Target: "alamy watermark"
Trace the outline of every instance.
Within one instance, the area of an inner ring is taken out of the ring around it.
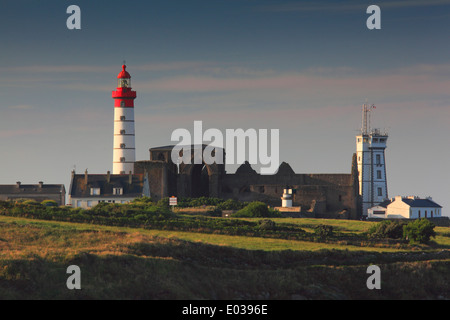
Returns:
[[[67,29],[72,30],[81,30],[81,8],[77,5],[71,5],[67,8],[66,13],[71,15],[67,19],[66,23]],[[366,13],[372,15],[366,20],[366,25],[369,30],[381,29],[381,10],[379,6],[375,5],[371,5],[367,8]]]
[[[376,289],[379,290],[381,289],[381,268],[376,265],[370,265],[367,269],[366,273],[372,275],[367,279],[366,284],[367,288],[370,290]]]
[[[182,128],[174,130],[171,136],[171,140],[179,143],[172,149],[171,158],[173,163],[178,164],[205,164],[209,165],[216,164],[234,164],[242,164],[247,160],[250,164],[261,165],[260,174],[275,174],[279,166],[279,129],[270,129],[270,142],[268,129],[261,129],[257,130],[252,128],[244,131],[243,129],[226,129],[224,135],[221,130],[214,128],[210,128],[203,132],[203,121],[194,121],[194,127],[193,136],[189,130]],[[205,141],[207,144],[205,148]]]

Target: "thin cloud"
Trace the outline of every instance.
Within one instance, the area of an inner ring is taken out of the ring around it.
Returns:
[[[25,104],[20,104],[22,105],[17,105],[9,106],[8,109],[15,110],[31,110],[35,107],[34,106]]]
[[[311,69],[305,72],[289,73],[281,73],[259,77],[247,77],[237,75],[233,77],[221,77],[206,75],[199,76],[193,75],[166,77],[139,84],[140,90],[152,92],[193,93],[200,93],[258,91],[263,94],[270,94],[270,91],[285,94],[289,92],[299,95],[323,94],[323,92],[332,93],[342,97],[342,93],[348,94],[357,90],[385,95],[414,94],[446,94],[450,85],[450,79],[445,71],[450,69],[449,65],[436,66],[430,65],[418,65],[418,66],[395,70],[381,71],[377,74],[366,74],[353,69],[339,68],[335,70],[320,69],[318,73]]]
[[[37,128],[39,129],[26,129],[6,130],[0,130],[0,138],[10,138],[24,136],[34,136],[43,134],[46,131],[42,128]]]
[[[32,73],[30,74],[38,73],[40,74],[45,73],[107,73],[116,72],[119,68],[120,70],[121,62],[116,65],[105,66],[91,65],[40,65],[24,66],[8,67],[4,70],[9,72]],[[175,62],[164,63],[160,63],[137,65],[128,65],[130,69],[138,71],[168,71],[189,69],[210,67],[215,64],[213,62],[191,61],[173,61]]]
[[[325,3],[319,3],[315,2],[307,3],[289,3],[273,5],[262,6],[258,9],[265,11],[280,12],[313,12],[317,11],[338,12],[349,11],[364,10],[368,7],[368,3],[364,4],[351,2],[342,2],[342,1],[337,4],[335,2]],[[450,5],[448,0],[412,0],[399,1],[379,2],[375,4],[382,8],[401,8],[427,6],[437,6]]]

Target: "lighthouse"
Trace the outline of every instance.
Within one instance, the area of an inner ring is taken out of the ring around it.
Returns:
[[[126,65],[122,65],[122,70],[118,75],[118,84],[116,89],[112,93],[112,97],[114,100],[114,128],[113,161],[113,174],[127,174],[131,172],[134,173],[135,153],[135,136],[134,113],[134,100],[136,97],[136,91],[133,91],[131,87],[131,76],[126,70]]]
[[[375,107],[374,105],[363,104],[363,112],[361,134],[356,136],[357,148],[357,158],[359,189],[359,193],[361,197],[362,214],[365,218],[368,214],[368,209],[382,202],[388,198],[388,194],[386,170],[385,152],[388,136],[388,134],[377,129],[371,129],[370,124],[370,114]]]

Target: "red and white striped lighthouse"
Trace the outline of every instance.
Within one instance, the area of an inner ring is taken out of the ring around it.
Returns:
[[[118,85],[115,91],[112,92],[112,97],[115,101],[114,116],[114,140],[113,163],[113,174],[127,174],[131,171],[134,174],[135,150],[135,137],[134,114],[134,100],[136,97],[136,91],[131,90],[131,76],[126,70],[126,65],[122,65],[122,70],[118,75]]]

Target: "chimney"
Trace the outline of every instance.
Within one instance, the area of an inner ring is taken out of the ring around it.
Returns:
[[[110,171],[107,171],[107,183],[110,183]]]
[[[39,188],[42,189],[43,187],[43,182],[41,181],[39,181]]]
[[[88,185],[88,171],[86,168],[85,173],[85,185]]]
[[[71,174],[72,180],[75,176],[75,170],[72,170]]]
[[[17,182],[16,183],[16,187],[19,188],[20,188],[21,184],[21,182],[19,181]]]
[[[130,171],[129,174],[129,183],[131,186],[133,178],[132,171]]]

